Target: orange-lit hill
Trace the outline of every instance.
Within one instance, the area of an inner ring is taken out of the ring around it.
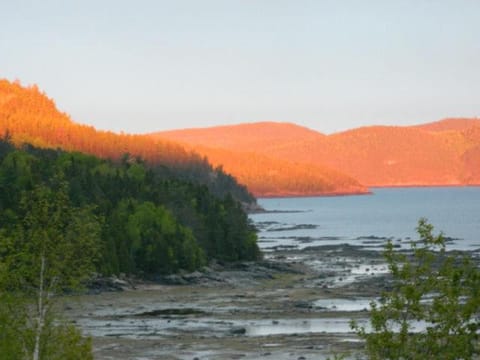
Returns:
[[[335,170],[330,169],[324,166],[306,165],[291,161],[269,157],[257,152],[244,152],[213,148],[198,145],[192,147],[195,151],[205,155],[212,164],[222,167],[225,171],[234,175],[242,184],[246,184],[249,190],[257,196],[265,197],[292,196],[319,196],[357,194],[367,193],[369,191],[353,179]]]
[[[480,185],[480,119],[447,119],[438,122],[416,126],[403,127],[389,126],[374,126],[355,129],[327,136],[299,126],[272,122],[200,129],[181,130],[157,133],[151,136],[188,143],[195,148],[202,146],[243,153],[250,152],[280,161],[287,161],[303,168],[313,167],[335,169],[340,173],[347,174],[368,186],[430,186],[453,185]],[[230,168],[229,159],[217,159],[225,163]],[[209,149],[199,149],[200,152],[208,154]]]
[[[79,151],[106,158],[117,159],[126,153],[141,157],[151,163],[178,166],[184,164],[188,166],[194,163],[204,162],[203,157],[197,154],[194,147],[181,145],[173,139],[169,140],[154,139],[147,135],[138,135],[118,134],[106,131],[99,131],[92,127],[78,124],[72,121],[68,115],[58,111],[53,101],[46,96],[35,86],[26,87],[4,80],[0,80],[0,137],[8,132],[15,144],[29,143],[39,147],[50,148],[59,148],[69,151]],[[256,154],[244,154],[213,150],[201,152],[210,157],[213,165],[223,165],[224,170],[228,171],[249,187],[257,196],[294,196],[346,194],[367,192],[367,189],[351,178],[333,170],[323,167],[307,166],[277,159],[271,159],[265,156]],[[289,135],[298,128],[292,124],[287,132],[283,130],[278,132],[276,141],[281,144],[288,143]],[[314,139],[317,134],[309,129],[302,129],[302,137]],[[223,140],[240,141],[244,134],[235,139],[232,133]],[[249,143],[247,135],[245,146],[259,147],[262,143]],[[250,160],[255,159],[255,167]],[[266,136],[265,132],[256,134]],[[223,161],[230,158],[230,162]]]
[[[240,180],[257,196],[298,196],[356,194],[368,193],[368,189],[351,177],[322,164],[307,164],[281,157],[270,156],[272,149],[280,150],[286,147],[291,148],[301,145],[302,140],[314,141],[325,136],[309,129],[292,124],[271,122],[245,124],[230,126],[223,126],[201,129],[189,129],[156,133],[150,136],[157,139],[177,141],[206,156],[212,164],[220,166]]]
[[[142,135],[122,135],[106,131],[99,131],[92,127],[78,124],[72,121],[68,115],[57,110],[55,103],[39,90],[37,86],[23,87],[18,83],[0,79],[0,136],[4,136],[7,131],[16,144],[29,143],[39,147],[50,148],[59,148],[69,151],[79,151],[105,158],[117,159],[126,153],[141,157],[151,163],[174,164],[178,165],[201,159],[199,156],[187,151],[181,146],[168,141],[159,142]]]
[[[205,128],[198,128],[168,131],[160,132],[152,135],[161,138],[165,138],[193,145],[206,145],[211,144],[216,148],[220,148],[233,150],[262,152],[267,151],[278,145],[283,147],[288,146],[296,146],[298,142],[313,141],[324,138],[327,136],[313,130],[290,123],[272,122],[260,122],[256,123],[248,123],[236,125],[220,126]]]

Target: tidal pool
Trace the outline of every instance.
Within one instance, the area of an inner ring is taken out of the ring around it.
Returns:
[[[338,317],[334,318],[297,319],[266,320],[260,321],[256,321],[246,327],[246,336],[263,336],[283,334],[319,333],[332,333],[336,334],[343,333],[351,333],[350,322],[349,318]]]

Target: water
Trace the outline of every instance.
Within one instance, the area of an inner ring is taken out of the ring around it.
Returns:
[[[284,319],[274,323],[268,320],[260,321],[255,321],[253,324],[246,327],[246,336],[262,336],[284,334],[316,333],[351,333],[350,318],[338,317],[333,319],[318,318],[301,320],[295,319]],[[361,322],[363,326],[368,324]]]
[[[259,199],[259,204],[266,209],[274,212],[250,215],[259,228],[259,244],[262,249],[267,251],[279,246],[299,248],[315,245],[332,245],[343,243],[381,249],[387,238],[400,243],[418,238],[415,229],[419,218],[426,217],[434,226],[436,232],[441,231],[450,238],[449,248],[472,250],[480,247],[480,187],[449,187],[447,188],[413,188],[373,189],[373,195],[336,197],[287,198]]]
[[[271,311],[267,303],[264,310],[247,296],[244,302],[235,292],[222,295],[215,290],[214,297],[208,292],[204,295],[196,288],[194,300],[188,295],[183,302],[175,303],[175,291],[171,289],[166,296],[161,290],[118,294],[103,294],[95,300],[106,298],[95,305],[89,305],[75,321],[86,333],[98,337],[111,337],[115,339],[139,339],[160,340],[169,339],[176,343],[183,337],[203,339],[210,338],[221,339],[239,335],[232,334],[232,329],[243,328],[245,337],[317,333],[341,334],[348,337],[352,332],[349,322],[351,313],[359,312],[355,317],[369,332],[368,315],[364,310],[369,309],[371,302],[379,299],[363,293],[342,292],[342,287],[372,276],[380,276],[388,272],[388,266],[383,260],[355,257],[349,253],[330,262],[321,257],[309,257],[307,252],[293,252],[283,257],[287,261],[302,261],[318,273],[328,275],[307,281],[313,294],[307,300],[311,307],[307,316],[296,318]],[[391,239],[398,245],[417,239],[415,228],[420,217],[427,217],[438,231],[443,230],[452,240],[447,244],[451,248],[474,250],[480,247],[480,188],[467,188],[434,188],[374,189],[374,194],[367,196],[259,199],[260,205],[273,212],[251,215],[253,220],[261,230],[259,234],[261,248],[265,251],[274,251],[276,247],[289,246],[296,248],[320,245],[336,245],[345,243],[381,250],[386,240]],[[142,313],[170,308],[174,302],[176,308],[191,308],[198,310],[198,314],[175,316],[137,316]],[[427,324],[413,321],[414,331],[424,331]],[[323,290],[323,284],[328,285],[328,292]],[[291,290],[292,300],[296,290]],[[206,351],[202,356],[210,357]]]

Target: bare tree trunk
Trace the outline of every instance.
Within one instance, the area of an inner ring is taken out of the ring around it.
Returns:
[[[45,312],[44,295],[44,283],[45,261],[45,254],[42,254],[41,260],[40,279],[38,294],[37,322],[35,338],[35,345],[33,355],[33,360],[39,360],[40,350],[40,344],[41,334],[43,329],[46,311]]]

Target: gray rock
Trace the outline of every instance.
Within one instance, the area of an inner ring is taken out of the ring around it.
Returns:
[[[244,335],[246,332],[246,328],[244,327],[235,327],[231,329],[230,330],[230,334],[235,335]]]
[[[301,300],[296,302],[295,301],[294,306],[297,308],[305,309],[309,309],[313,307],[312,306],[308,301]]]

